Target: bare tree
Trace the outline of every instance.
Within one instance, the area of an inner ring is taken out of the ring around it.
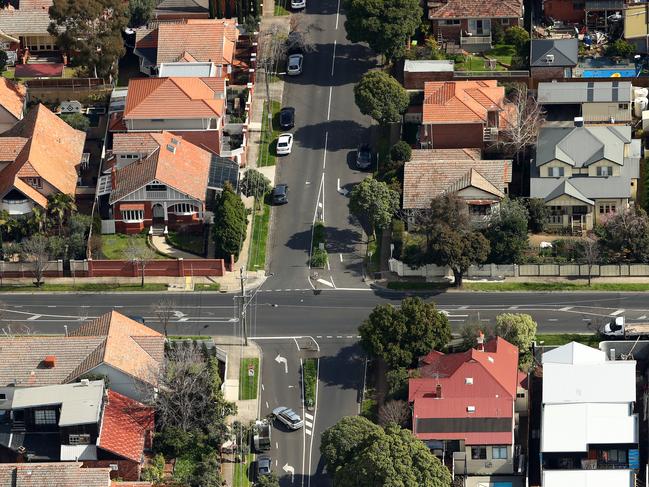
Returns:
[[[315,51],[315,43],[314,43],[310,32],[313,24],[308,23],[306,16],[302,13],[291,14],[289,25],[289,33],[286,42],[286,48],[288,53],[298,52],[303,53]]]
[[[35,235],[21,243],[22,251],[27,261],[31,263],[33,273],[36,280],[34,284],[38,287],[42,286],[42,282],[49,258],[47,238],[41,235]]]
[[[507,105],[512,108],[501,116],[505,119],[504,127],[500,130],[498,143],[505,152],[516,157],[527,147],[535,143],[540,129],[545,121],[545,114],[542,108],[534,97],[530,95],[525,85],[521,84],[517,84],[511,99],[512,103]]]
[[[145,273],[147,264],[155,258],[155,252],[148,247],[149,246],[138,241],[138,237],[131,236],[128,240],[127,245],[124,251],[124,254],[128,260],[132,261],[134,266],[136,266],[140,269],[141,277],[141,287],[144,287],[145,281]]]
[[[168,325],[172,317],[175,316],[175,308],[176,304],[174,300],[166,298],[159,301],[153,305],[153,311],[157,317],[159,322],[163,327],[165,337],[169,336],[168,335]]]
[[[383,404],[380,409],[378,415],[379,424],[384,426],[390,423],[395,423],[400,426],[404,426],[409,417],[409,410],[405,401],[397,400],[391,400]]]
[[[280,62],[286,57],[287,49],[287,34],[283,28],[277,24],[271,24],[259,33],[257,55],[257,67],[263,70],[269,121],[269,127],[272,127],[272,116],[270,90],[270,76],[276,73]]]
[[[592,274],[592,270],[593,266],[597,264],[600,258],[600,248],[599,243],[595,238],[587,237],[583,244],[583,263],[587,266],[588,278],[588,286],[591,287]]]

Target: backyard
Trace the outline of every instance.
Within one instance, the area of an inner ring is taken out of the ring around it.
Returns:
[[[454,64],[457,71],[491,71],[487,64],[487,59],[494,59],[497,61],[494,69],[496,71],[507,71],[507,68],[502,65],[511,66],[512,62],[512,58],[516,53],[516,48],[512,45],[504,44],[494,45],[490,51],[485,52],[482,56],[476,55],[470,55],[462,56],[463,60]]]

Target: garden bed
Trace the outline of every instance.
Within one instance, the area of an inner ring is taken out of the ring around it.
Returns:
[[[135,235],[113,234],[101,235],[101,252],[106,259],[111,260],[129,260],[129,258],[126,254],[126,250],[130,241],[133,241],[139,247],[148,247],[147,235],[142,233]],[[166,257],[159,254],[155,254],[154,259],[162,259]]]
[[[240,363],[239,386],[239,399],[242,400],[256,399],[257,395],[257,390],[259,371],[259,358],[242,358]],[[249,370],[254,371],[253,375],[250,375]]]
[[[181,231],[177,232],[169,231],[166,237],[167,243],[175,248],[203,257],[205,254],[204,243],[205,245],[205,236],[201,233],[194,233]]]
[[[316,399],[316,392],[318,361],[314,358],[306,358],[303,363],[302,370],[304,393],[304,400],[306,408],[310,408],[314,407]]]
[[[316,221],[313,226],[312,247],[310,262],[311,267],[316,268],[323,268],[327,265],[328,259],[328,255],[325,246],[326,240],[325,227],[322,221]],[[320,248],[321,244],[323,248]]]

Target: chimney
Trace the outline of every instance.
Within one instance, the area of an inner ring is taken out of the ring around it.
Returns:
[[[476,349],[479,351],[484,351],[484,334],[480,329],[477,339],[477,345]]]
[[[117,185],[117,172],[115,164],[111,169],[111,189],[115,189]]]
[[[584,125],[584,118],[582,117],[574,117],[574,126],[577,127],[583,127]]]
[[[442,397],[442,388],[441,384],[437,384],[436,386],[436,390],[435,397],[439,399],[443,398]]]
[[[56,360],[56,356],[52,355],[46,355],[43,361],[43,366],[46,368],[54,368],[55,366]]]

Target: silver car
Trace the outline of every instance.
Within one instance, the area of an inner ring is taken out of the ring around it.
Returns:
[[[288,57],[287,66],[287,74],[292,76],[302,74],[303,60],[304,56],[301,54],[292,54]]]
[[[273,416],[287,427],[292,430],[297,430],[303,427],[304,423],[300,416],[291,409],[283,406],[273,409]]]

